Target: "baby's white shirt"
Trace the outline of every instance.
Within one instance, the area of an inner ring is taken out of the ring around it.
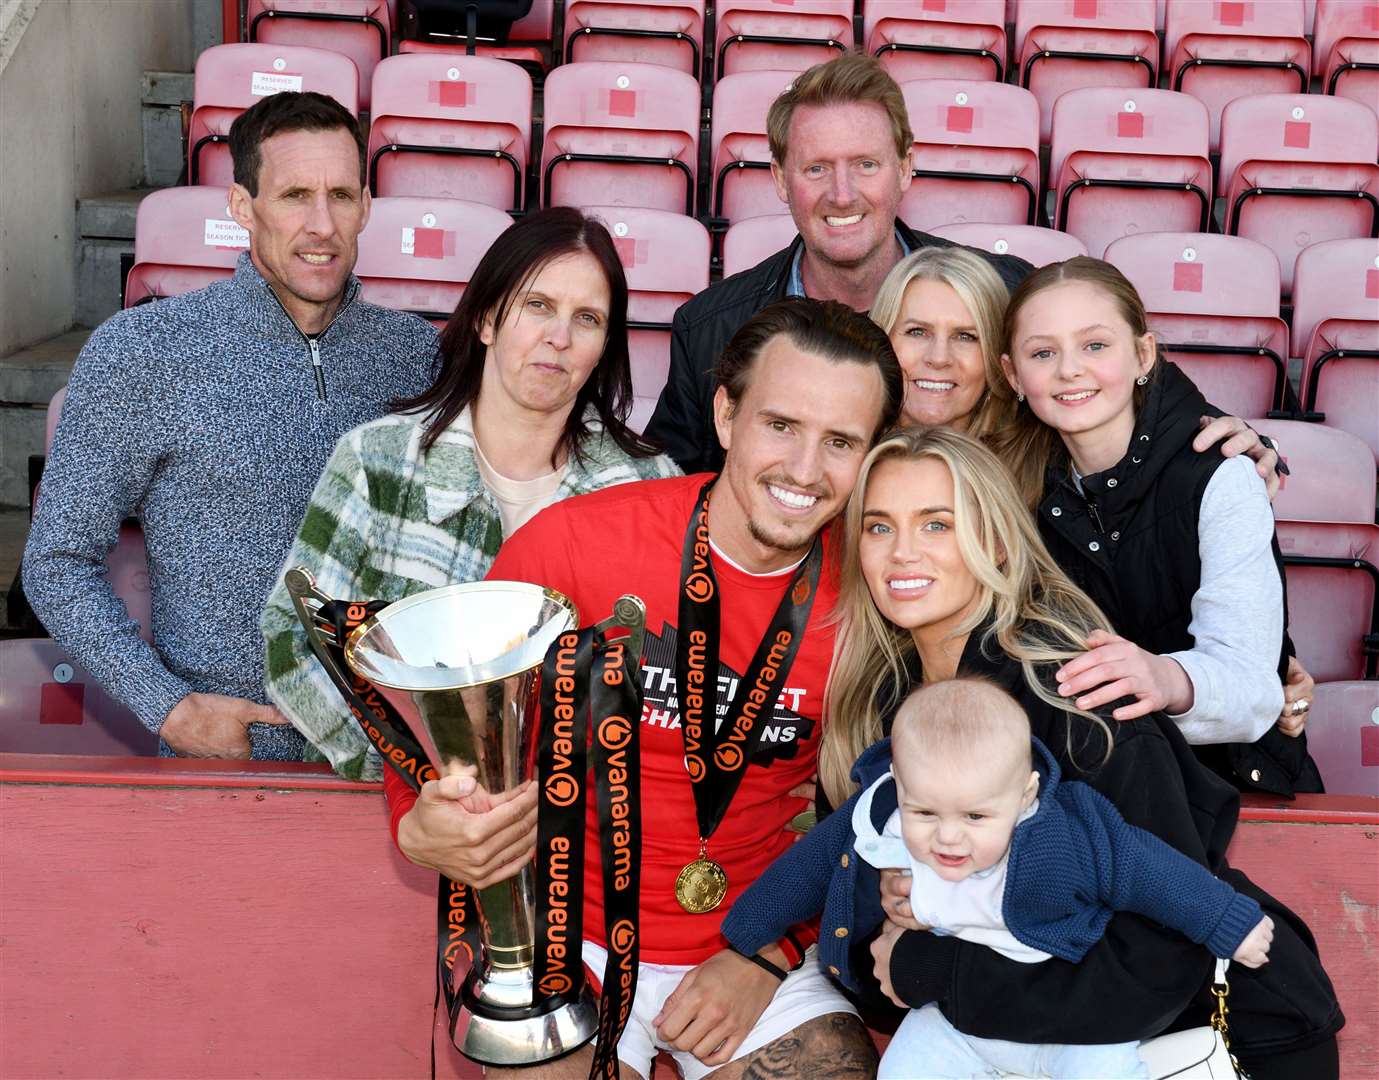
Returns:
[[[1021,943],[1007,928],[1002,915],[1009,851],[994,865],[957,881],[946,881],[927,865],[910,854],[903,841],[899,810],[894,811],[879,834],[872,824],[871,806],[876,787],[891,778],[889,773],[866,789],[854,807],[852,824],[859,856],[878,869],[891,867],[908,868],[912,874],[911,905],[914,917],[938,934],[949,935],[990,948],[1013,960],[1026,963],[1042,962],[1052,955]],[[1038,800],[1018,820],[1023,821],[1037,812]]]

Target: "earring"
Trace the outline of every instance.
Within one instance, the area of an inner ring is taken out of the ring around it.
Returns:
[[[1024,403],[1025,399],[1025,395],[1021,392],[1017,394],[1017,403]]]
[[[1149,380],[1147,375],[1143,374],[1136,379],[1136,384],[1140,386],[1146,385]]]

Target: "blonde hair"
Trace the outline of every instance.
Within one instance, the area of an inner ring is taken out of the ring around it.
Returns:
[[[1148,320],[1143,302],[1132,283],[1111,263],[1085,256],[1076,257],[1037,268],[1023,280],[1012,295],[1005,312],[1002,334],[1002,351],[1009,357],[1012,353],[1015,332],[1020,312],[1038,293],[1061,284],[1073,282],[1088,284],[1111,298],[1136,339],[1148,334]],[[1028,406],[1013,403],[1013,409],[1006,423],[990,432],[990,445],[1002,460],[1009,463],[1024,501],[1031,509],[1037,506],[1043,494],[1046,471],[1051,462],[1066,461],[1066,451],[1057,431],[1043,422]],[[1136,416],[1142,407],[1148,388],[1148,382],[1134,386],[1133,402]],[[1156,377],[1162,363],[1162,351],[1156,347],[1156,359],[1148,374],[1148,381]]]
[[[898,762],[912,758],[958,758],[966,761],[979,754],[991,766],[1007,761],[1027,772],[1031,767],[1031,728],[1026,712],[1012,696],[987,678],[961,676],[913,689],[897,711],[892,728],[892,757]]]
[[[989,262],[977,253],[961,247],[927,247],[911,253],[894,266],[881,285],[870,312],[870,317],[890,335],[901,316],[905,294],[911,283],[918,280],[939,282],[952,288],[966,308],[976,327],[982,350],[986,387],[971,415],[965,431],[977,439],[987,440],[1014,421],[1017,405],[1014,393],[1004,375],[1000,360],[1004,340],[1003,317],[1010,297],[1005,283]]]
[[[872,471],[882,462],[937,459],[949,470],[954,486],[954,524],[958,549],[977,586],[972,612],[953,633],[966,636],[990,618],[982,647],[993,646],[1021,664],[1026,684],[1038,698],[1062,711],[1082,715],[1099,728],[1109,755],[1112,735],[1105,722],[1092,713],[1076,709],[1047,685],[1050,666],[1068,661],[1085,650],[1087,637],[1095,629],[1110,630],[1109,622],[1093,601],[1068,578],[1049,554],[1002,461],[975,439],[947,428],[893,430],[865,458],[844,516],[839,597],[834,612],[838,632],[825,699],[827,720],[819,749],[819,776],[830,799],[837,805],[854,790],[849,773],[858,754],[881,736],[881,695],[906,684],[906,668],[917,650],[909,633],[893,625],[875,606],[861,568],[860,550],[866,494]]]
[[[799,106],[820,106],[851,103],[870,103],[880,106],[886,114],[890,124],[897,157],[903,159],[911,152],[913,136],[902,91],[896,82],[873,57],[857,52],[848,52],[832,60],[813,66],[798,76],[775,100],[769,108],[766,127],[771,156],[778,164],[784,164],[788,149],[789,131],[794,111]]]

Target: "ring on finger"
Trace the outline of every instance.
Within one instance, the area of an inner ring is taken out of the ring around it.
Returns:
[[[1302,698],[1290,704],[1289,709],[1293,714],[1299,714],[1310,710],[1311,701],[1307,698]]]

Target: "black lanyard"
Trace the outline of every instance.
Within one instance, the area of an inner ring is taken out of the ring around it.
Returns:
[[[747,763],[759,742],[799,648],[816,595],[822,567],[822,543],[817,536],[806,557],[795,572],[741,680],[723,723],[717,724],[720,606],[709,541],[708,516],[712,479],[701,489],[686,531],[682,557],[676,656],[677,693],[686,767],[692,784],[701,843],[707,841],[720,823],[746,771]]]
[[[607,959],[601,981],[598,1038],[589,1075],[614,1080],[620,1074],[616,1050],[635,996],[639,959],[639,914],[641,842],[639,742],[642,705],[638,658],[628,654],[622,641],[609,642],[593,627],[562,634],[546,653],[541,676],[541,723],[537,776],[541,788],[535,873],[534,1005],[574,996],[586,981],[582,961],[586,809],[590,756],[598,810]]]

